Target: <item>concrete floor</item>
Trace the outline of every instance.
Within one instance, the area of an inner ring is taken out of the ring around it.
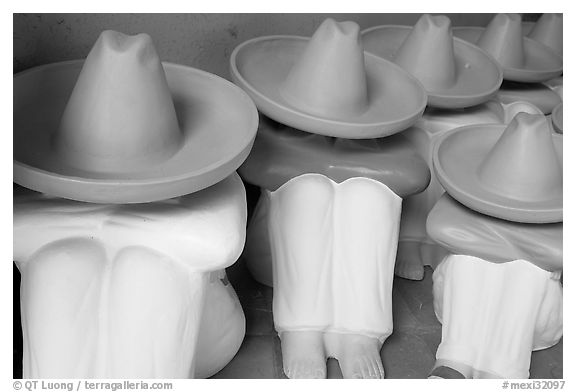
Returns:
[[[387,378],[402,379],[426,378],[434,363],[436,350],[441,340],[441,325],[434,315],[432,299],[432,270],[427,267],[423,281],[412,281],[395,277],[393,289],[393,308],[394,332],[384,343],[381,354]],[[264,378],[286,378],[282,369],[282,358],[279,340],[274,330],[272,312],[272,289],[255,281],[246,269],[244,260],[240,259],[236,264],[228,269],[228,276],[239,297],[246,316],[246,337],[237,355],[226,367],[212,378],[247,378],[251,379]],[[543,379],[555,379],[563,377],[563,345],[561,340],[555,347],[533,353],[530,373],[532,378]],[[330,359],[328,363],[328,378],[343,378],[337,360]]]

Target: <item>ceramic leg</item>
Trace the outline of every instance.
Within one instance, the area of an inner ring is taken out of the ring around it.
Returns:
[[[338,185],[322,175],[309,174],[295,178],[270,195],[270,234],[274,264],[274,321],[282,341],[284,364],[288,377],[309,376],[321,376],[325,370],[326,356],[338,358],[345,377],[382,378],[384,373],[379,353],[382,343],[392,331],[391,294],[400,215],[401,199],[381,183],[363,178],[353,178]],[[324,335],[323,346],[318,344],[320,333]]]
[[[480,378],[528,378],[532,351],[549,347],[557,343],[562,335],[562,287],[556,274],[541,269],[525,260],[519,260],[498,264],[469,256],[451,255],[434,271],[434,305],[437,317],[442,323],[442,341],[438,348],[436,367],[457,364],[454,368],[467,377]]]
[[[224,269],[210,274],[207,284],[203,309],[198,335],[198,341],[196,349],[196,355],[199,359],[196,363],[194,378],[208,378],[221,370],[231,361],[238,351],[245,335],[246,323],[245,317],[238,297],[232,286],[228,281]]]

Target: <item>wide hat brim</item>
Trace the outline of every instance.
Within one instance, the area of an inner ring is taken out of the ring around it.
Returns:
[[[502,82],[503,76],[500,66],[491,56],[477,46],[458,38],[454,38],[454,51],[457,79],[454,84],[443,89],[427,90],[428,98],[428,104],[435,107],[456,109],[470,107],[487,101],[496,93]],[[412,30],[410,26],[385,25],[387,26],[376,26],[362,31],[362,39],[365,50],[390,61],[394,61],[396,54]]]
[[[82,170],[68,164],[52,148],[52,136],[59,127],[60,119],[83,65],[83,59],[51,64],[30,69],[14,76],[13,145],[14,162],[13,173],[14,182],[31,189],[52,195],[75,200],[100,203],[139,203],[161,200],[196,192],[219,182],[235,171],[247,157],[254,141],[258,122],[257,110],[248,96],[235,85],[215,75],[189,67],[167,63],[163,63],[167,81],[173,100],[182,134],[182,145],[176,153],[162,162],[126,172],[102,172]]]
[[[260,111],[274,120],[300,130],[327,136],[355,139],[377,138],[391,135],[408,128],[422,115],[427,103],[427,97],[421,83],[397,65],[365,52],[365,62],[369,99],[369,106],[363,113],[356,115],[325,117],[309,114],[295,107],[285,100],[281,93],[281,86],[294,64],[306,48],[309,38],[293,36],[267,36],[249,40],[236,47],[231,56],[231,75],[234,82],[245,90],[251,97]]]
[[[479,176],[479,168],[487,155],[492,149],[508,125],[498,124],[480,124],[453,129],[440,137],[433,150],[433,164],[436,175],[444,189],[455,199],[466,206],[478,212],[498,218],[517,222],[530,223],[552,223],[563,221],[563,196],[552,196],[538,200],[527,201],[510,198],[484,185]],[[553,136],[554,145],[561,165],[562,163],[562,136]]]
[[[524,36],[523,39],[525,60],[523,68],[502,67],[505,80],[521,82],[542,82],[553,78],[561,74],[563,70],[563,58],[545,45],[537,41]],[[469,42],[473,44],[477,43],[485,29],[484,27],[453,27],[452,32],[454,36]]]

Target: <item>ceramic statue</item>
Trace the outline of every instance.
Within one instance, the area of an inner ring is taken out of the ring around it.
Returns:
[[[290,378],[326,378],[326,358],[337,358],[345,378],[384,378],[384,368],[380,356],[380,348],[392,330],[391,293],[401,205],[400,196],[422,191],[429,181],[429,169],[406,140],[397,134],[415,123],[426,107],[426,93],[418,80],[391,62],[364,52],[357,25],[353,22],[337,22],[327,18],[310,38],[279,36],[255,38],[239,45],[231,55],[231,72],[233,80],[251,95],[261,113],[273,121],[263,118],[253,152],[240,171],[245,180],[265,189],[249,228],[248,265],[257,279],[274,286],[273,310],[275,327],[281,340],[284,373]]]
[[[24,341],[23,370],[24,378],[172,378],[209,377],[224,367],[238,351],[245,333],[245,319],[236,294],[227,281],[224,269],[236,261],[243,250],[247,210],[244,186],[235,171],[248,154],[257,132],[257,110],[245,92],[222,78],[188,67],[161,63],[149,35],[128,36],[114,31],[103,31],[85,60],[49,64],[25,71],[14,76],[14,182],[38,192],[26,191],[14,197],[14,259],[22,274],[21,309]]]
[[[563,333],[563,299],[561,278],[563,258],[562,241],[562,136],[555,136],[545,115],[521,112],[507,125],[481,124],[458,128],[443,135],[436,144],[433,155],[435,173],[447,192],[432,209],[427,220],[427,230],[431,238],[449,250],[450,254],[436,268],[433,277],[434,305],[437,318],[442,324],[442,339],[436,354],[437,361],[430,378],[528,378],[532,351],[550,347],[558,343]]]
[[[434,307],[438,320],[443,324],[442,341],[437,350],[434,377],[449,378],[528,378],[532,351],[544,349],[555,345],[562,336],[563,326],[561,271],[563,258],[562,245],[562,223],[538,225],[512,222],[482,215],[462,206],[445,193],[430,213],[428,224],[430,236],[450,250],[450,254],[435,270],[433,276]],[[455,369],[460,374],[448,373],[443,368]]]

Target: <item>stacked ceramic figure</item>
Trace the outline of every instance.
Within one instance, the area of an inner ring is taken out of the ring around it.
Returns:
[[[253,151],[239,171],[245,180],[262,188],[262,195],[248,230],[247,250],[248,266],[255,278],[274,287],[273,298],[274,324],[281,340],[284,371],[289,378],[326,378],[326,358],[337,357],[344,378],[384,378],[384,370],[379,351],[392,330],[392,285],[401,210],[401,198],[420,192],[427,187],[430,176],[428,166],[411,145],[399,132],[409,127],[421,116],[427,101],[426,93],[418,81],[395,64],[364,52],[357,24],[326,19],[311,38],[288,36],[261,37],[245,42],[236,48],[231,57],[231,71],[234,81],[248,92],[263,115]]]
[[[452,253],[442,261],[433,273],[434,308],[438,319],[442,324],[442,339],[436,354],[437,362],[431,374],[431,378],[528,378],[532,351],[554,346],[562,336],[562,212],[563,208],[562,145],[552,134],[549,123],[543,114],[518,113],[508,125],[475,125],[458,128],[443,135],[434,149],[434,170],[446,192],[430,212],[427,223],[428,234]]]
[[[563,14],[543,14],[536,23],[522,22],[521,16],[517,14],[497,14],[486,27],[459,27],[454,29],[454,35],[477,45],[492,55],[504,70],[504,82],[497,95],[499,101],[506,104],[521,101],[532,103],[546,115],[550,115],[556,107],[562,104],[563,90],[563,80],[562,76],[563,62]],[[561,121],[556,120],[556,129],[561,130]],[[556,119],[559,115],[562,109],[557,109]]]
[[[30,189],[18,188],[14,198],[14,258],[22,275],[21,300],[24,343],[23,372],[24,378],[171,378],[208,377],[223,368],[237,352],[244,337],[245,319],[236,294],[227,281],[224,268],[235,262],[244,247],[246,206],[244,186],[235,171],[249,153],[257,130],[257,110],[248,96],[235,85],[216,76],[192,68],[160,62],[149,35],[128,36],[114,31],[103,31],[85,61],[57,63],[28,70],[14,76],[14,182]]]
[[[408,71],[422,82],[428,93],[428,106],[422,117],[415,124],[403,133],[411,142],[424,160],[432,167],[432,152],[436,140],[449,130],[465,125],[487,123],[506,123],[518,111],[539,111],[528,104],[503,105],[493,99],[502,82],[502,70],[493,57],[474,45],[452,36],[451,20],[445,16],[423,15],[414,26],[385,25],[372,27],[361,32],[366,51],[396,63]],[[447,254],[447,250],[433,241],[427,234],[425,225],[428,213],[444,191],[432,172],[431,183],[425,191],[404,200],[396,266],[396,274],[404,278],[418,280],[424,278],[424,265],[436,266]]]

